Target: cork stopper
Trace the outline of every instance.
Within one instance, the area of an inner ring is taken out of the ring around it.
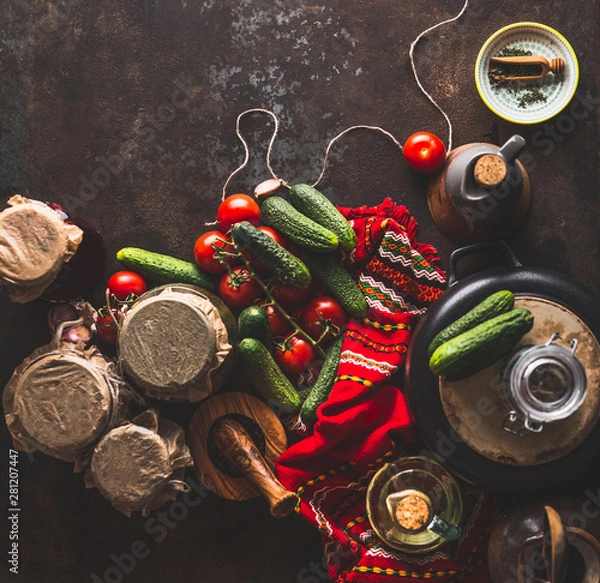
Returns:
[[[59,214],[42,202],[28,199],[16,194],[8,201],[9,207],[0,213],[0,277],[8,288],[11,301],[24,303],[40,297],[45,289],[52,283],[65,262],[73,256],[83,238],[83,231],[75,225],[65,223]]]
[[[475,165],[474,172],[474,177],[477,184],[484,188],[491,188],[501,183],[505,178],[507,174],[507,169],[506,164],[500,156],[493,154],[485,154],[478,159]]]
[[[397,501],[395,509],[395,516],[396,520],[401,527],[406,530],[415,532],[423,530],[429,522],[431,512],[427,503],[422,497],[415,495],[409,495]]]

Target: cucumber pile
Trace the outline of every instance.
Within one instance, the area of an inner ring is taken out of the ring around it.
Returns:
[[[291,187],[288,199],[273,194],[262,200],[260,220],[299,247],[300,259],[248,221],[243,221],[231,226],[231,237],[235,245],[251,259],[265,266],[282,282],[299,289],[308,288],[313,277],[322,283],[349,316],[363,316],[367,308],[365,297],[343,264],[337,250],[350,252],[356,247],[356,236],[349,222],[323,194],[307,184],[299,184]],[[238,320],[241,340],[238,353],[240,363],[257,392],[276,412],[289,418],[299,412],[302,421],[310,429],[316,421],[316,410],[327,398],[333,386],[341,354],[342,336],[338,336],[329,347],[317,379],[312,387],[299,393],[273,357],[271,348],[272,341],[265,332],[265,324],[253,306],[241,312]]]
[[[532,329],[534,317],[529,310],[521,308],[514,309],[514,296],[509,290],[503,290],[491,295],[466,314],[441,331],[432,341],[429,347],[429,368],[435,375],[445,376],[450,380],[461,380],[477,373],[491,365],[510,352],[524,335]]]

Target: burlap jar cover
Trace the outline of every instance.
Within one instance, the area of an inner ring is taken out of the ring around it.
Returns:
[[[29,199],[15,194],[8,202],[9,207],[0,213],[0,280],[7,287],[11,301],[23,303],[39,298],[54,280],[64,264],[74,255],[83,238],[83,231],[75,225],[66,223],[58,213],[42,202]]]
[[[210,297],[193,287],[180,285],[166,285],[151,291],[138,300],[126,314],[121,325],[119,335],[119,356],[123,372],[132,383],[150,397],[164,399],[186,400],[195,402],[205,398],[215,391],[217,382],[222,376],[221,369],[232,350],[233,341],[219,310]]]
[[[129,402],[135,395],[116,372],[114,363],[107,361],[96,347],[86,348],[81,344],[54,341],[49,344],[37,349],[16,368],[3,393],[3,404],[8,428],[12,436],[16,449],[29,452],[40,451],[56,458],[75,463],[74,472],[82,471],[89,461],[91,449],[101,436],[126,418]]]
[[[96,487],[105,498],[118,510],[128,516],[133,512],[140,511],[144,517],[152,510],[171,500],[175,500],[178,492],[189,490],[189,486],[183,480],[185,468],[194,464],[186,443],[183,429],[174,422],[161,418],[156,410],[150,409],[137,416],[133,420],[113,429],[104,436],[94,449],[90,465],[85,474],[86,487],[91,488]]]

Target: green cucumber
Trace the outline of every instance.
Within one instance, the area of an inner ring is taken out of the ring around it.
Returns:
[[[261,307],[252,305],[246,308],[241,312],[238,318],[238,330],[240,340],[246,338],[254,338],[262,342],[265,347],[271,352],[272,346],[272,337],[271,328],[269,322],[269,317]]]
[[[315,277],[321,281],[333,296],[337,299],[348,314],[353,317],[359,317],[365,314],[367,309],[366,299],[363,293],[355,281],[345,268],[341,261],[333,253],[321,254],[305,252],[301,256]]]
[[[234,224],[231,230],[232,237],[237,246],[253,258],[260,262],[274,273],[280,281],[293,287],[301,289],[307,289],[311,282],[311,275],[307,267],[302,261],[263,232],[247,221]]]
[[[125,267],[158,284],[167,284],[174,283],[191,284],[210,291],[215,290],[215,284],[208,274],[201,270],[196,264],[169,256],[133,247],[127,247],[119,250],[116,255],[117,261]]]
[[[444,343],[434,351],[429,361],[429,366],[432,372],[437,375],[450,377],[454,380],[459,380],[476,373],[489,366],[507,354],[532,327],[534,318],[532,313],[528,309],[518,308],[506,313],[501,314],[484,322]]]
[[[310,393],[313,387],[310,386],[297,390],[300,400],[301,403],[305,403],[304,402]]]
[[[318,252],[326,252],[335,250],[338,246],[338,237],[330,230],[322,226],[299,211],[286,200],[278,196],[270,196],[263,201],[261,208],[261,217],[264,222],[277,230],[286,237],[303,248]]]
[[[317,420],[316,416],[316,412],[319,406],[326,401],[332,389],[336,375],[339,366],[342,349],[343,337],[339,336],[334,341],[330,347],[316,382],[301,406],[300,412],[302,421],[311,429]]]
[[[508,311],[513,309],[515,299],[513,293],[507,290],[501,290],[489,296],[471,310],[448,326],[435,336],[430,345],[428,351],[428,356],[431,356],[436,349],[444,343],[457,336],[469,330],[483,322]]]
[[[268,350],[259,340],[252,338],[244,338],[240,343],[238,349],[238,355],[245,373],[260,396],[280,417],[287,417],[296,414],[300,408],[300,399],[298,393],[277,364]]]
[[[355,232],[345,217],[341,214],[333,203],[328,198],[315,188],[307,184],[296,184],[290,188],[289,199],[290,203],[300,212],[317,223],[333,232],[338,238],[340,248],[344,251],[349,252],[353,250],[356,246],[357,241]]]

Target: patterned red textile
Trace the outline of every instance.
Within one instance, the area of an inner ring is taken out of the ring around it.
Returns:
[[[389,381],[403,363],[412,329],[428,305],[442,294],[446,285],[445,273],[435,265],[439,260],[433,247],[416,242],[417,224],[405,208],[386,199],[381,205],[369,208],[340,209],[351,223],[357,235],[358,245],[349,260],[355,278],[367,298],[368,312],[364,318],[351,320],[344,334],[342,353],[335,383],[329,399],[319,408],[314,432],[290,447],[278,460],[277,471],[282,484],[299,494],[298,512],[322,532],[331,581],[372,583],[432,579],[442,582],[459,581],[485,583],[489,580],[485,563],[485,553],[490,524],[497,509],[496,499],[463,484],[463,537],[427,555],[406,555],[383,545],[373,530],[366,515],[365,495],[370,479],[384,463],[402,455],[404,446],[416,447],[410,415],[402,391]],[[297,578],[307,583],[321,580],[307,570]]]

